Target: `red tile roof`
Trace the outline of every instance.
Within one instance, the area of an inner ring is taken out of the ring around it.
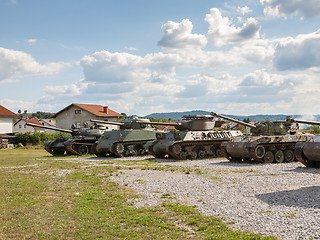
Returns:
[[[0,116],[11,116],[9,117],[13,116],[12,117],[18,116],[17,115],[4,107],[0,105]]]
[[[100,106],[102,105],[84,104],[72,103],[72,104],[60,111],[53,116],[54,117],[64,110],[72,106],[77,106],[97,116],[104,117],[121,117],[122,115],[112,110],[108,107]]]
[[[22,118],[24,119],[21,119],[14,124],[15,125],[17,125],[20,121],[24,121],[30,123],[36,124],[42,126],[43,126],[38,120],[34,119]]]
[[[29,123],[37,124],[38,125],[43,126],[38,120],[34,119],[22,119],[25,121]]]

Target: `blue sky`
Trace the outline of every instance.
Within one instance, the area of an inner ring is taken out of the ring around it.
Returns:
[[[19,109],[31,112],[41,111],[56,112],[72,103],[82,103],[108,105],[113,110],[130,114],[144,115],[157,112],[196,110],[206,110],[229,114],[319,114],[320,92],[320,0],[250,0],[244,1],[174,0],[169,1],[131,0],[79,1],[0,0],[0,104],[15,112]]]

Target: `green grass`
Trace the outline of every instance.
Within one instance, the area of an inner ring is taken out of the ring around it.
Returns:
[[[193,207],[168,202],[169,195],[164,195],[163,203],[159,206],[147,208],[136,208],[129,200],[139,197],[132,190],[120,187],[109,180],[110,176],[121,170],[121,168],[106,164],[95,166],[87,162],[77,161],[70,161],[70,157],[61,157],[57,160],[42,149],[17,149],[13,150],[0,150],[0,239],[184,239],[188,238],[199,239],[275,239],[244,232],[230,230],[220,219],[202,215]]]

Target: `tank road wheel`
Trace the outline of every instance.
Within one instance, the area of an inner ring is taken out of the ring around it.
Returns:
[[[143,149],[139,149],[138,151],[138,155],[141,156],[145,155],[146,153],[145,149],[141,148]]]
[[[255,149],[255,154],[258,158],[262,159],[265,155],[265,150],[264,146],[260,145],[258,145]]]
[[[193,150],[191,153],[190,158],[192,160],[198,159],[197,158],[197,152]]]
[[[285,157],[286,162],[293,162],[295,158],[294,153],[292,150],[288,150],[287,152],[286,150]]]
[[[133,156],[137,156],[138,154],[137,150],[136,149],[132,149],[134,150],[130,151],[130,155]]]
[[[89,149],[87,145],[86,145],[83,144],[79,146],[78,151],[80,155],[84,155],[89,153]]]
[[[172,146],[172,152],[177,155],[180,155],[181,151],[181,146],[178,144],[176,144]]]
[[[223,153],[221,149],[217,149],[216,152],[216,157],[220,158],[221,157],[223,156]]]
[[[275,161],[278,163],[282,163],[284,160],[285,156],[282,150],[278,150],[275,154]]]
[[[274,160],[274,156],[272,152],[271,151],[267,151],[265,154],[264,158],[263,158],[265,163],[272,163]]]
[[[123,151],[124,153],[124,148],[123,144],[119,143],[117,143],[112,146],[113,153],[114,153],[116,157],[122,157]]]
[[[179,158],[182,160],[183,160],[187,159],[187,152],[183,151],[179,154]]]
[[[205,157],[205,150],[199,150],[198,155],[200,159],[206,158]]]

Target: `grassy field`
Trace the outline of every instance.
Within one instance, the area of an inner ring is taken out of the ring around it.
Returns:
[[[232,231],[217,218],[204,216],[192,207],[175,204],[164,200],[161,206],[137,209],[127,200],[139,197],[132,190],[119,187],[108,179],[111,175],[121,171],[121,167],[114,167],[106,160],[99,161],[99,164],[91,164],[95,159],[91,161],[78,161],[73,158],[77,156],[67,157],[53,157],[42,149],[15,149],[13,150],[0,150],[0,239],[187,239],[276,239],[238,231]]]

